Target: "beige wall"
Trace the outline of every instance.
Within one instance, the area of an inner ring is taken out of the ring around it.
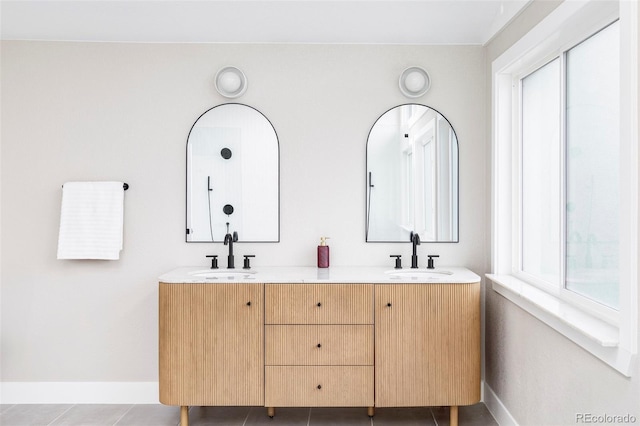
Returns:
[[[576,415],[581,412],[596,415],[634,415],[640,422],[640,370],[636,364],[632,379],[626,378],[569,340],[496,293],[490,287],[486,290],[485,319],[485,381],[509,411],[517,423],[524,425],[565,425],[576,424]],[[486,46],[486,65],[487,87],[491,85],[491,62],[495,59],[554,9],[562,2],[535,1],[504,31]],[[487,134],[490,135],[490,120],[487,124]],[[490,90],[486,104],[490,108]],[[487,258],[487,270],[491,259]],[[486,157],[489,165],[490,157]]]
[[[485,187],[486,115],[483,47],[476,46],[451,46],[147,44],[35,42],[2,42],[1,151],[2,258],[1,263],[2,317],[1,380],[7,382],[152,382],[157,380],[157,276],[180,265],[207,265],[206,254],[226,254],[223,244],[185,244],[185,149],[188,130],[202,111],[227,101],[216,93],[212,83],[216,71],[227,64],[240,67],[248,77],[248,92],[236,101],[256,107],[272,121],[281,142],[281,242],[277,244],[237,244],[235,254],[256,254],[253,265],[314,265],[319,236],[331,236],[331,265],[392,265],[389,254],[402,253],[407,263],[411,244],[365,244],[364,239],[366,138],[373,123],[387,109],[410,100],[402,96],[396,83],[404,67],[421,64],[432,76],[432,89],[417,101],[435,107],[451,121],[460,143],[460,244],[424,244],[418,248],[424,266],[427,254],[439,254],[438,264],[465,265],[482,274],[485,260],[487,191]],[[125,196],[125,239],[120,261],[56,261],[61,185],[68,180],[124,180],[131,185]]]

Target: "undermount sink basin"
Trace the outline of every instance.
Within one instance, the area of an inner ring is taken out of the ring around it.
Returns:
[[[385,271],[391,278],[420,279],[427,279],[431,280],[444,279],[448,277],[453,274],[451,271],[436,269],[400,269],[394,270]]]
[[[248,278],[252,278],[256,273],[255,271],[245,270],[214,269],[206,269],[204,270],[200,270],[189,272],[189,275],[200,278],[211,279],[225,279]]]

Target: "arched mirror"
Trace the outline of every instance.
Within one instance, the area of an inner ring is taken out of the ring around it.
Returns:
[[[408,242],[412,231],[418,233],[422,242],[458,242],[458,144],[456,135],[449,121],[436,110],[420,104],[407,104],[392,108],[377,119],[369,133],[366,154],[366,242]]]
[[[228,232],[238,232],[239,242],[279,242],[279,143],[274,127],[264,115],[252,107],[234,103],[216,106],[203,113],[196,121],[189,132],[186,151],[187,162],[186,191],[186,242],[222,242]]]

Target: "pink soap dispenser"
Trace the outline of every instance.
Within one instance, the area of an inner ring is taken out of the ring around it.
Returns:
[[[329,268],[329,247],[326,243],[326,239],[330,237],[321,237],[321,241],[319,246],[317,248],[317,264],[318,268]]]

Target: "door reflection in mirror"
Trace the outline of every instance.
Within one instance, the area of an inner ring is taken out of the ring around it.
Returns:
[[[224,242],[228,222],[230,230],[238,233],[240,242],[279,242],[279,146],[276,132],[267,118],[254,108],[240,104],[223,104],[210,109],[200,116],[191,128],[187,142],[186,209],[186,242]]]
[[[367,143],[366,224],[366,242],[408,242],[411,231],[420,235],[422,242],[458,242],[458,144],[456,135],[449,121],[436,110],[419,104],[406,104],[391,109],[378,118],[370,131]]]

